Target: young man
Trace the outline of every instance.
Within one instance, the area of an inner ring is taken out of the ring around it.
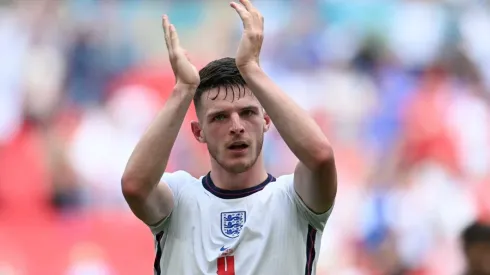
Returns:
[[[227,58],[214,61],[198,72],[190,62],[180,45],[176,30],[164,15],[163,26],[171,63],[176,79],[174,91],[157,117],[134,150],[122,179],[122,188],[125,197],[135,215],[148,225],[155,236],[156,245],[155,274],[185,275],[208,274],[233,275],[314,274],[323,229],[332,209],[337,187],[333,153],[329,142],[315,122],[283,92],[259,67],[259,56],[263,38],[263,18],[248,0],[240,0],[241,4],[230,3],[243,20],[244,32],[235,59]],[[183,171],[164,173],[171,150],[189,106],[194,99],[199,121],[190,125],[197,141],[207,145],[212,167],[210,173],[198,179]],[[272,120],[282,137],[299,161],[294,173],[276,179],[265,171],[262,155],[263,135],[270,127]]]

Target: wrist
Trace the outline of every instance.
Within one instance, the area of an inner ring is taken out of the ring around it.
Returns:
[[[238,68],[242,77],[246,78],[247,77],[252,76],[258,73],[262,73],[263,72],[262,69],[258,63],[248,63],[250,64],[243,65],[239,67]]]
[[[198,85],[185,84],[177,82],[174,87],[173,90],[174,92],[187,93],[193,94],[196,92]]]

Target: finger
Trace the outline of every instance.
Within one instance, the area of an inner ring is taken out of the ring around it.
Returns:
[[[246,29],[251,27],[251,16],[249,12],[247,11],[245,7],[241,5],[234,2],[231,2],[230,5],[233,9],[234,8],[239,15],[242,20],[245,29]]]
[[[246,9],[251,15],[258,17],[261,21],[263,24],[264,22],[264,18],[259,11],[252,3],[250,0],[239,0],[240,2]]]
[[[166,45],[167,48],[170,53],[172,49],[172,47],[171,49],[170,36],[170,26],[167,14],[162,17],[162,28],[163,28]]]
[[[180,45],[179,37],[178,36],[175,26],[172,24],[171,23],[169,28],[170,30],[170,41],[172,49],[175,49],[179,47]]]
[[[241,4],[245,7],[247,11],[251,12],[256,10],[255,8],[249,0],[239,0]]]

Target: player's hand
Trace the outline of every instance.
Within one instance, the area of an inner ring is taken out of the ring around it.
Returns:
[[[168,16],[164,15],[162,19],[162,26],[164,31],[166,44],[168,51],[170,61],[176,80],[176,85],[181,85],[191,87],[196,87],[200,84],[200,79],[198,71],[195,66],[191,62],[186,52],[180,45],[178,35],[174,25],[170,24]]]
[[[263,34],[264,30],[264,18],[256,8],[252,4],[249,0],[240,0],[240,4],[233,2],[229,5],[236,10],[243,22],[244,29],[237,53],[236,60],[236,64],[239,69],[243,70],[251,66],[259,66],[259,58],[264,36]]]

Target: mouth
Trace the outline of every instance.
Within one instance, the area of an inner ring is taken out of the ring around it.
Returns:
[[[229,150],[236,151],[242,151],[248,148],[250,146],[247,143],[243,142],[235,142],[233,143],[227,147]]]

